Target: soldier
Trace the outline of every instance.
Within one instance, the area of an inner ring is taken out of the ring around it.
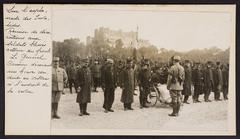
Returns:
[[[91,68],[92,76],[93,77],[94,89],[94,90],[92,91],[97,92],[97,87],[100,87],[101,78],[100,80],[101,76],[101,65],[100,65],[98,60],[96,60],[95,59],[94,64]]]
[[[132,109],[131,105],[133,102],[134,86],[134,72],[132,68],[132,65],[133,63],[131,59],[127,59],[126,65],[127,63],[126,67],[122,73],[122,80],[124,81],[120,82],[123,84],[121,85],[122,91],[121,102],[124,103],[124,108],[125,112],[127,110],[133,110],[133,107]]]
[[[200,63],[196,63],[196,67],[193,72],[193,76],[192,74],[193,78],[194,90],[193,99],[193,103],[200,103],[201,101],[199,99],[199,95],[203,94],[204,90],[204,75],[202,69],[202,67]]]
[[[216,62],[217,67],[216,68],[214,71],[213,77],[214,79],[214,86],[215,84],[214,89],[214,99],[217,101],[221,101],[220,97],[220,93],[222,90],[223,84],[223,80],[222,71],[220,67],[221,67],[221,66],[220,62]]]
[[[58,103],[60,99],[62,93],[64,89],[64,83],[67,82],[67,75],[64,69],[60,68],[59,65],[59,57],[53,57],[53,61],[52,76],[52,118],[60,119],[58,118],[60,118],[57,113],[58,107]]]
[[[107,63],[102,73],[102,87],[104,91],[104,101],[103,108],[106,110],[104,111],[105,113],[109,112],[113,112],[115,111],[111,109],[112,107],[112,105],[114,101],[114,95],[115,89],[117,85],[116,84],[116,78],[113,66],[113,60],[111,59],[107,59]]]
[[[71,95],[72,93],[72,88],[74,84],[75,93],[76,92],[77,94],[76,90],[77,92],[76,76],[76,68],[75,63],[69,62],[71,63],[67,66],[66,70],[68,77],[68,82]]]
[[[146,106],[147,101],[147,97],[150,92],[151,75],[151,73],[149,67],[149,63],[146,59],[144,63],[142,63],[142,68],[139,73],[138,77],[139,85],[140,94],[139,98],[140,104],[140,108],[148,108],[147,104]]]
[[[85,59],[83,60],[84,64],[80,70],[78,70],[77,75],[77,79],[78,85],[80,89],[79,93],[78,91],[76,102],[79,103],[80,111],[79,117],[80,116],[86,115],[90,115],[87,111],[87,103],[90,103],[91,101],[91,85],[92,81],[91,72],[89,68],[89,63],[88,59]]]
[[[189,104],[188,99],[190,95],[191,97],[192,91],[191,92],[192,84],[192,73],[191,64],[189,60],[185,60],[185,64],[184,68],[185,74],[185,79],[184,81],[182,94],[184,95],[184,99],[183,103]]]
[[[211,100],[209,100],[210,93],[213,91],[214,85],[213,76],[212,65],[211,67],[212,62],[210,61],[209,60],[206,64],[206,68],[204,72],[204,84],[205,88],[204,99],[205,102],[211,102]]]
[[[228,100],[228,89],[229,75],[229,64],[225,65],[224,64],[222,72],[223,76],[223,94],[224,100]]]
[[[183,84],[185,76],[184,69],[179,63],[180,62],[180,58],[179,56],[175,56],[171,59],[173,59],[173,66],[170,67],[167,83],[167,89],[170,90],[170,94],[172,99],[172,103],[173,111],[169,116],[178,116],[179,110],[180,110],[181,102],[181,92],[183,89]]]

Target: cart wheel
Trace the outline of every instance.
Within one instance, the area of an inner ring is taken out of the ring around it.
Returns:
[[[147,99],[148,103],[147,101],[148,105],[153,106],[155,106],[157,102],[158,98],[157,92],[152,92],[151,90],[150,95],[149,93]]]

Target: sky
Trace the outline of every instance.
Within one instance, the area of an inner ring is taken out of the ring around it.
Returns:
[[[215,46],[224,50],[230,47],[231,22],[231,18],[230,14],[222,12],[195,12],[151,11],[140,11],[112,10],[72,10],[70,9],[66,10],[53,10],[52,20],[53,41],[63,41],[64,39],[75,38],[79,38],[82,42],[86,42],[86,36],[94,36],[94,29],[101,27],[107,27],[114,30],[131,31],[136,31],[139,26],[139,38],[149,40],[151,44],[155,45],[159,48],[165,48],[169,50],[186,51],[194,49],[200,49],[214,47]]]

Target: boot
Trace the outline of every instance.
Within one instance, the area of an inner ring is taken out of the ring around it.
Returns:
[[[177,116],[176,112],[177,110],[177,105],[175,104],[171,107],[173,107],[173,111],[170,115],[169,113],[169,116]]]
[[[54,113],[53,118],[60,119],[60,118],[57,114],[58,107],[58,103],[54,103],[54,112],[53,110]]]
[[[83,104],[79,103],[80,111],[80,112],[79,116],[83,116]]]
[[[83,106],[83,115],[90,115],[87,111],[87,103],[84,103]]]

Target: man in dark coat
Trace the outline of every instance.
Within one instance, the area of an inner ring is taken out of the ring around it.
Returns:
[[[70,62],[71,63],[67,66],[66,70],[68,77],[68,82],[71,95],[72,93],[72,89],[73,85],[76,93],[78,92],[76,92],[77,90],[76,78],[76,74],[77,70],[76,72],[76,67],[74,63]]]
[[[114,93],[116,86],[116,78],[113,66],[113,60],[111,59],[107,59],[107,62],[102,72],[102,87],[104,91],[104,101],[103,108],[105,109],[105,113],[109,112],[113,112],[115,111],[111,109],[112,107],[112,105],[114,101]]]
[[[134,70],[132,69],[132,65],[133,63],[131,59],[127,59],[127,64],[125,69],[123,70],[122,75],[122,80],[124,81],[120,82],[123,84],[121,85],[122,91],[121,102],[124,103],[124,110],[133,110],[133,108],[131,106],[132,102],[133,103],[134,87]]]
[[[213,76],[212,65],[211,67],[212,62],[210,61],[209,60],[206,64],[206,69],[204,71],[204,86],[205,90],[204,95],[204,101],[207,102],[211,102],[211,100],[209,100],[210,93],[213,91],[214,85]]]
[[[221,101],[220,96],[220,92],[222,91],[223,87],[223,77],[221,67],[220,69],[221,65],[220,62],[216,62],[217,67],[216,68],[214,71],[213,78],[214,76],[214,86],[215,84],[214,89],[214,99],[217,101]]]
[[[193,103],[198,103],[202,101],[199,101],[199,95],[203,94],[204,90],[203,91],[204,87],[204,77],[201,65],[200,63],[196,63],[196,68],[193,72],[193,76],[194,92],[193,99]]]
[[[223,76],[223,92],[224,100],[227,100],[228,98],[228,91],[229,77],[229,65],[227,64],[228,65],[224,65],[223,68],[222,72]]]
[[[192,89],[192,72],[191,65],[189,60],[185,60],[185,64],[184,68],[185,74],[185,79],[184,81],[182,95],[183,93],[184,97],[183,103],[189,104],[188,99],[190,95],[191,97],[192,92],[191,87]]]
[[[89,63],[88,59],[84,59],[84,64],[82,68],[77,72],[77,78],[78,86],[80,87],[80,91],[78,92],[76,102],[79,103],[80,111],[80,112],[79,116],[88,115],[90,114],[87,111],[87,103],[90,103],[91,101],[91,85],[92,81],[91,72],[89,68]]]
[[[142,63],[142,68],[139,73],[138,78],[139,86],[140,94],[139,98],[140,104],[140,108],[148,108],[147,104],[146,106],[147,101],[147,97],[150,92],[151,75],[151,73],[149,67],[150,66],[148,61],[146,59],[144,63]]]

